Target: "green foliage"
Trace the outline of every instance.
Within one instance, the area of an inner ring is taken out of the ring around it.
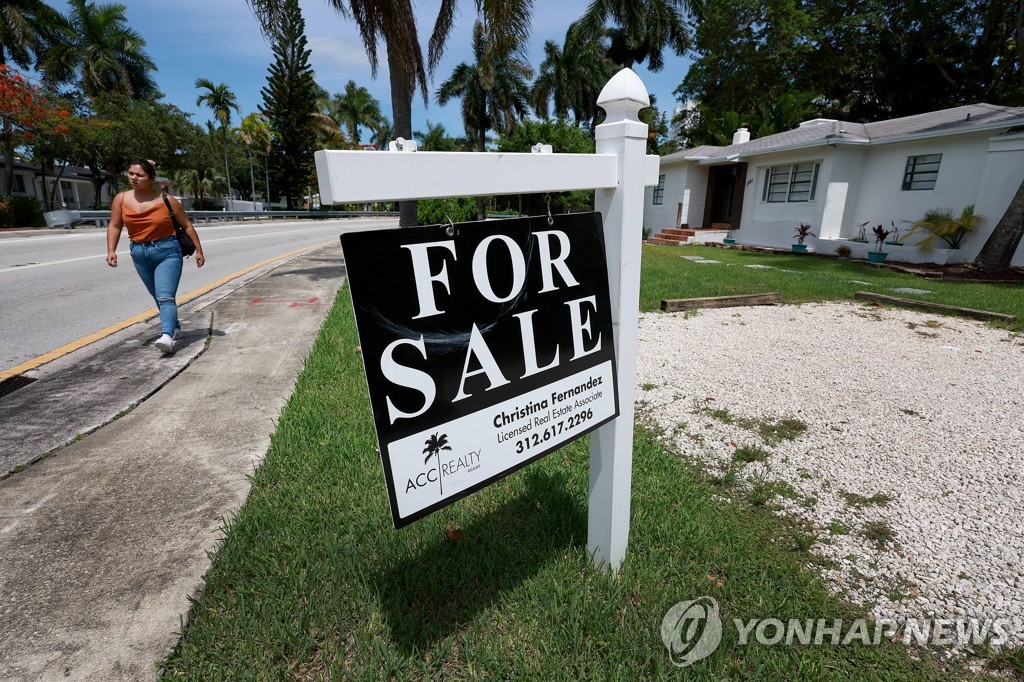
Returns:
[[[474,27],[472,42],[474,61],[457,65],[450,76],[438,89],[436,95],[437,102],[442,105],[454,99],[460,99],[463,121],[467,134],[473,136],[476,151],[484,151],[487,132],[493,130],[510,134],[528,111],[529,89],[527,82],[533,75],[521,44],[511,45],[506,49],[498,49],[483,22],[477,21]]]
[[[271,182],[280,195],[286,196],[288,208],[293,209],[309,184],[313,170],[313,158],[315,134],[308,122],[316,110],[316,88],[309,60],[310,52],[304,32],[305,26],[297,0],[285,0],[282,9],[282,22],[276,34],[272,50],[276,59],[269,69],[268,84],[262,89],[263,103],[259,111],[266,117],[273,136],[270,158]]]
[[[879,0],[706,0],[695,34],[695,60],[676,92],[680,101],[698,101],[698,114],[684,121],[689,144],[727,144],[736,124],[748,126],[755,138],[791,129],[800,121],[819,116],[855,122],[884,120],[977,102],[993,102],[1012,107],[1024,104],[1021,55],[1014,32],[1019,3],[1009,0],[940,0],[904,3]],[[725,131],[721,119],[734,115]]]
[[[417,221],[422,225],[446,224],[450,221],[457,223],[475,220],[477,216],[477,207],[474,199],[466,197],[447,199],[430,199],[417,202]]]
[[[946,208],[929,209],[922,218],[914,222],[904,238],[923,233],[926,236],[917,243],[918,248],[924,251],[931,251],[935,246],[936,242],[940,239],[951,249],[958,249],[966,236],[977,229],[982,217],[974,213],[974,204],[964,207],[959,216],[955,216],[952,209]]]
[[[5,195],[0,197],[0,227],[38,227],[45,224],[41,205],[35,197]]]

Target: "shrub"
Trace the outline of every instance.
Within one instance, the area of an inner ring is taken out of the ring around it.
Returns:
[[[835,250],[836,255],[842,258],[847,258],[852,254],[852,249],[848,245],[842,244],[837,246]]]
[[[453,223],[475,221],[477,216],[475,199],[468,197],[449,199],[429,199],[417,201],[417,220],[422,225],[448,224],[450,218]]]
[[[23,196],[0,196],[0,227],[37,227],[45,225],[42,208],[39,202],[35,197]]]
[[[907,233],[906,237],[922,232],[927,234],[917,245],[922,251],[931,251],[938,239],[942,240],[952,249],[958,249],[966,235],[977,229],[982,217],[974,213],[974,204],[965,207],[958,218],[954,216],[952,209],[945,208],[928,210],[922,218],[912,224],[911,230]]]

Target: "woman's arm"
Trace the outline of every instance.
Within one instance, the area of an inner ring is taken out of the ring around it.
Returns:
[[[197,267],[202,267],[205,263],[205,258],[203,250],[198,234],[179,201],[168,193],[168,198],[171,204],[175,217],[182,226],[192,241],[196,248],[195,256]]]
[[[120,236],[123,224],[122,217],[122,193],[118,193],[112,200],[111,212],[111,216],[108,223],[107,234],[107,249],[106,262],[111,267],[117,267],[117,256],[116,251]]]

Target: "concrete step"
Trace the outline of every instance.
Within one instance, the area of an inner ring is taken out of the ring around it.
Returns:
[[[660,245],[668,245],[677,246],[682,244],[683,242],[677,240],[669,239],[663,239],[657,236],[647,240],[647,244]]]

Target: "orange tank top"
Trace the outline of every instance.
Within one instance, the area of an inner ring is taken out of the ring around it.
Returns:
[[[148,242],[176,235],[169,211],[161,199],[148,209],[137,212],[132,210],[126,203],[122,202],[122,217],[130,239],[135,242]]]

